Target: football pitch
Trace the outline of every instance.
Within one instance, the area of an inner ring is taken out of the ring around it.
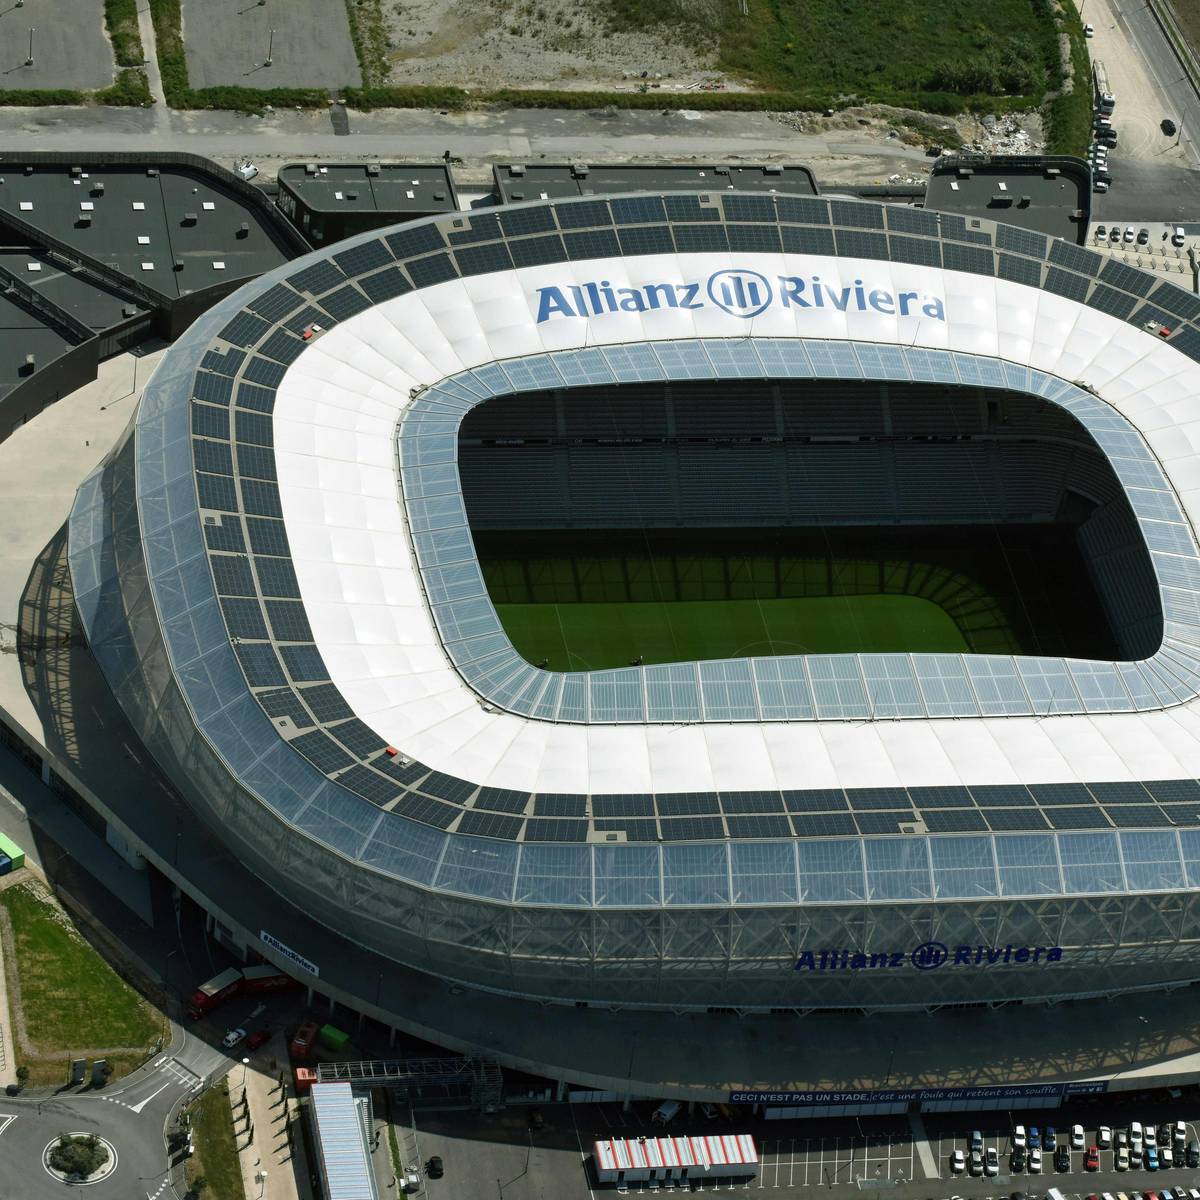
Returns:
[[[517,651],[528,661],[553,670],[578,671],[627,666],[636,661],[646,664],[757,656],[842,652],[851,645],[861,652],[963,652],[969,647],[951,615],[927,598],[906,595],[855,595],[796,598],[605,603],[499,604],[496,610]]]

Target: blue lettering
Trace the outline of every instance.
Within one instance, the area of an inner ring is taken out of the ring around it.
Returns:
[[[698,309],[704,307],[703,302],[694,302],[699,291],[700,287],[700,283],[688,283],[679,286],[678,290],[681,294],[679,306],[688,309]]]
[[[537,321],[539,325],[555,315],[572,316],[583,315],[576,312],[564,295],[561,289],[555,286],[538,289],[539,300]]]

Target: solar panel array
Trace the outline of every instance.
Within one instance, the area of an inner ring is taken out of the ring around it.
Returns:
[[[536,796],[473,785],[414,763],[357,719],[331,681],[300,603],[273,467],[270,414],[285,368],[302,353],[315,323],[327,329],[375,303],[442,280],[524,265],[603,255],[734,248],[803,250],[923,263],[1017,280],[1069,296],[1140,325],[1152,313],[1171,324],[1180,349],[1200,362],[1200,307],[1188,294],[1079,248],[1006,227],[918,210],[812,197],[719,195],[629,196],[441,218],[366,241],[306,267],[254,298],[223,328],[194,379],[192,410],[194,462],[213,579],[246,680],[283,738],[321,772],[372,804],[435,827],[507,841],[674,841],[1035,830],[1105,829],[1196,824],[1200,818],[1200,783],[1104,784],[1090,788],[946,789],[728,793],[697,796]],[[807,353],[799,343],[743,347],[744,363],[729,344],[693,342],[657,351],[700,356],[721,376],[790,370],[803,357],[805,374],[861,374],[865,355],[886,358],[895,348],[828,343]],[[608,708],[601,710],[578,676],[537,679],[511,700],[535,716],[603,720],[655,719],[633,672],[613,672],[605,685]],[[835,663],[827,680],[810,679],[819,716],[909,716],[894,679],[840,676]],[[783,710],[768,715],[749,694],[742,663],[701,665],[703,705],[710,720],[802,715]],[[1095,710],[1156,705],[1181,699],[1180,683],[1164,680],[1160,692],[1138,693],[1129,678],[1095,676]],[[441,384],[421,420],[458,416],[489,393],[483,369]],[[1028,388],[1035,373],[991,377],[967,355],[950,355],[949,375],[924,351],[929,378]],[[500,390],[562,384],[558,369],[527,360],[499,372]],[[468,679],[492,697],[517,675],[511,661],[495,655]],[[447,619],[486,630],[490,602],[435,612],[448,642]],[[405,492],[420,557],[422,518],[455,500]],[[990,712],[1029,711],[1010,707],[1019,679],[989,677]],[[405,464],[412,479],[437,459],[422,457]],[[789,681],[781,675],[774,683],[782,707],[788,703]],[[418,453],[456,436],[441,429]],[[687,703],[668,719],[700,719]],[[604,358],[605,383],[622,378]],[[576,383],[593,382],[581,358]],[[450,590],[456,579],[444,573],[436,582]],[[1149,497],[1171,497],[1165,483]],[[434,572],[423,562],[428,588]]]

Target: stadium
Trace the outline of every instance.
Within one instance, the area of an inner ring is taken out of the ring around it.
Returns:
[[[882,1010],[1065,999],[1200,980],[1200,566],[1192,519],[1200,503],[1200,301],[1170,284],[1062,241],[988,221],[858,201],[727,192],[546,201],[434,218],[355,238],[268,273],[208,311],[174,345],[146,388],[126,434],[77,494],[69,529],[70,582],[90,650],[135,731],[192,809],[258,877],[317,922],[382,957],[472,988],[576,1005],[676,1009]]]

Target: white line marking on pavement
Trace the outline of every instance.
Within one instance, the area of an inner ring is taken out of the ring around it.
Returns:
[[[0,1115],[0,1134],[2,1134],[13,1121],[17,1119],[17,1115],[13,1114],[7,1114],[3,1115]]]
[[[133,1112],[139,1114],[148,1103],[168,1087],[171,1086],[171,1081],[167,1081],[154,1092],[149,1095],[135,1105],[125,1105]]]

